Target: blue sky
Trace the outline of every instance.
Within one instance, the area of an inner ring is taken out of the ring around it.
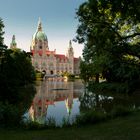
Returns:
[[[78,23],[77,19],[75,19],[76,15],[75,13],[77,8],[80,7],[78,6],[87,0],[0,0],[0,16],[3,20],[5,25],[4,32],[5,30],[5,36],[4,34],[5,40],[5,44],[9,46],[13,34],[17,35],[16,36],[16,40],[19,48],[21,48],[27,51],[29,51],[32,36],[35,32],[37,27],[38,19],[40,16],[43,25],[43,29],[47,36],[48,38],[50,51],[56,49],[57,53],[65,53],[67,49],[69,41],[69,40],[74,38],[76,34],[75,34]],[[73,42],[73,46],[75,54],[75,56],[79,56],[83,54],[82,53],[83,46]]]

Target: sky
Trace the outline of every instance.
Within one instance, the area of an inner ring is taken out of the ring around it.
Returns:
[[[0,0],[0,16],[4,22],[5,27],[4,29],[5,33],[4,38],[4,43],[8,46],[9,46],[12,39],[12,35],[16,36],[17,47],[29,52],[31,43],[32,35],[36,32],[39,17],[41,18],[43,29],[47,36],[49,45],[49,49],[52,50],[56,49],[56,52],[60,54],[61,53],[65,54],[69,44],[69,40],[73,40],[76,35],[76,30],[78,25],[78,21],[76,18],[76,9],[78,9],[79,5],[86,1],[87,0]],[[83,45],[78,43],[72,42],[73,47],[75,56],[77,57],[82,55]]]

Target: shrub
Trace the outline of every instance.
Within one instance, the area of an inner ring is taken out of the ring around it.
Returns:
[[[118,106],[114,107],[110,112],[105,112],[101,111],[91,110],[77,116],[76,115],[76,119],[75,124],[78,125],[94,124],[108,120],[113,118],[126,116],[130,114],[135,111],[135,110],[128,107],[129,108],[122,106]]]
[[[110,117],[114,118],[115,117],[122,116],[126,116],[132,113],[132,109],[131,108],[118,105],[119,106],[114,107],[111,111],[109,115]]]
[[[5,103],[0,102],[0,126],[3,127],[12,127],[10,126],[14,127],[12,126],[16,127],[20,125],[19,124],[21,120],[21,116],[17,107],[14,105],[7,103],[3,104]]]
[[[98,83],[90,82],[88,87],[90,91],[97,92],[104,92],[119,93],[128,93],[132,91],[131,89],[133,87],[129,85],[131,84],[125,83],[110,83],[106,82]]]
[[[100,122],[105,120],[106,118],[106,114],[104,112],[100,111],[90,110],[92,111],[89,111],[80,115],[79,114],[76,118],[76,124],[78,125],[81,124],[79,125],[87,124],[91,124]]]
[[[62,121],[62,127],[68,127],[72,126],[72,122],[71,122],[69,117],[67,118],[64,117]]]
[[[55,128],[56,126],[56,122],[54,118],[52,117],[48,117],[45,123],[46,126],[50,128]]]

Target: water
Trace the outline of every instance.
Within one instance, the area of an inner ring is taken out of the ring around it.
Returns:
[[[38,82],[36,88],[37,92],[33,100],[32,106],[30,108],[28,112],[28,115],[31,120],[36,121],[40,123],[45,123],[45,122],[48,118],[52,118],[55,119],[55,120],[58,125],[61,124],[63,119],[66,118],[67,118],[72,122],[75,116],[79,114],[79,107],[80,105],[79,98],[83,93],[84,87],[80,79],[74,82],[70,82],[64,81],[61,79],[49,79],[51,80],[47,80]]]
[[[91,92],[87,90],[85,90],[85,91],[81,97],[79,98],[80,104],[80,112],[84,112],[89,110],[91,109],[103,111],[107,113],[112,111],[113,109],[117,107],[121,107],[133,109],[140,109],[140,93],[134,94],[119,94],[113,93],[115,94],[109,93],[104,93],[104,94],[102,93],[98,94]]]
[[[84,89],[84,86],[80,79],[73,82],[64,81],[59,79],[49,79],[51,80],[42,81],[38,82],[36,88],[37,92],[34,98],[31,106],[27,114],[26,114],[32,121],[36,121],[43,124],[44,123],[49,119],[47,118],[51,118],[55,119],[57,125],[61,125],[63,120],[63,118],[67,118],[71,121],[70,122],[74,121],[75,116],[83,112],[85,112],[91,109],[98,110],[103,110],[104,112],[108,112],[112,110],[115,107],[119,105],[122,106],[137,109],[135,108],[140,108],[140,94],[129,94],[131,95],[123,94],[96,94],[87,90]]]

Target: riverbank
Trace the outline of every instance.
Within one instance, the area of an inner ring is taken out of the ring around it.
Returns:
[[[69,128],[56,129],[36,130],[20,130],[22,129],[8,130],[0,129],[0,139],[3,140],[61,140],[65,139],[70,140],[86,140],[84,139],[91,140],[138,140],[140,137],[140,112],[135,112],[135,113],[126,117],[121,117],[108,121],[104,123],[100,123],[95,125],[88,125],[77,128],[73,127]]]

